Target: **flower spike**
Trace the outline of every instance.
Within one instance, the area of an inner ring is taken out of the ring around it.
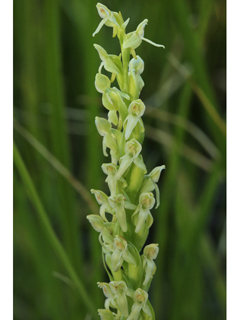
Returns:
[[[102,289],[105,296],[104,309],[97,310],[101,320],[151,320],[155,319],[154,311],[148,299],[148,291],[154,274],[156,270],[155,260],[159,251],[158,244],[151,244],[143,248],[153,221],[152,210],[154,206],[158,207],[160,203],[160,192],[157,184],[164,166],[157,167],[148,173],[141,153],[145,130],[143,120],[146,106],[139,96],[144,86],[142,75],[144,68],[144,61],[134,52],[144,40],[157,47],[165,47],[149,40],[144,37],[144,30],[149,20],[143,20],[137,27],[135,31],[125,34],[129,19],[125,21],[120,13],[110,11],[105,5],[98,3],[97,8],[101,20],[93,36],[97,34],[104,25],[113,28],[113,37],[117,36],[120,43],[121,51],[119,55],[110,54],[98,44],[94,44],[101,61],[95,79],[96,90],[102,95],[102,103],[107,111],[107,117],[96,117],[95,122],[98,132],[102,138],[103,155],[110,158],[109,163],[103,163],[101,167],[106,176],[105,180],[109,189],[108,193],[93,189],[91,191],[99,205],[99,215],[89,214],[87,218],[93,227],[99,234],[99,240],[102,250],[103,263],[110,282],[98,282],[98,286]],[[105,70],[111,74],[109,76],[105,75]],[[144,252],[140,257],[140,251]]]

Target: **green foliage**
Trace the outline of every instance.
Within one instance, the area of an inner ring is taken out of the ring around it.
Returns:
[[[96,287],[97,280],[106,281],[98,236],[86,220],[87,215],[96,213],[95,199],[86,191],[91,188],[106,191],[101,165],[111,159],[103,158],[101,141],[94,123],[96,114],[107,119],[107,115],[101,106],[100,96],[94,87],[95,74],[99,64],[99,56],[92,44],[97,40],[91,36],[99,22],[95,1],[69,0],[53,1],[24,0],[14,2],[14,90],[15,142],[22,158],[16,159],[14,189],[14,319],[34,320],[47,319],[93,319],[94,314],[84,298],[84,292],[91,296],[90,303],[95,309],[102,308],[104,301],[101,290]],[[141,96],[146,106],[144,117],[146,135],[143,145],[143,157],[148,171],[164,163],[167,169],[162,175],[160,184],[161,206],[152,212],[155,220],[151,230],[150,243],[159,243],[159,253],[155,261],[157,268],[149,293],[156,315],[156,319],[180,320],[189,319],[225,319],[225,105],[225,2],[176,0],[147,1],[130,1],[104,1],[112,11],[120,10],[124,17],[132,17],[126,29],[135,30],[139,22],[149,18],[149,24],[145,36],[155,42],[164,44],[166,50],[154,50],[145,42],[136,50],[146,64],[142,77],[145,84]],[[102,28],[97,41],[109,52],[118,54],[118,43],[116,39],[109,41],[111,28]],[[39,208],[46,210],[52,236],[62,255],[58,252],[49,239],[49,234],[39,215]],[[29,189],[35,190],[34,196],[35,203]],[[24,175],[19,165],[27,170]],[[111,68],[111,63],[106,61],[107,68]],[[31,188],[26,183],[27,175]]]

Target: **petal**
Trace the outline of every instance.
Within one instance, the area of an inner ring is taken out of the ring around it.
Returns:
[[[161,165],[163,166],[159,166],[153,169],[149,174],[150,178],[156,183],[159,181],[160,175],[163,169],[165,169],[165,165]]]
[[[98,309],[99,317],[100,315],[101,320],[115,320],[115,318],[113,314],[110,310],[104,309]],[[109,309],[109,302],[107,304]]]
[[[108,92],[104,92],[102,96],[102,103],[104,107],[108,110],[112,111],[112,110],[116,111],[116,109],[114,105],[113,104],[113,103],[109,97]]]
[[[120,268],[121,267],[124,260],[122,254],[123,253],[119,250],[115,250],[112,254],[111,260],[112,264],[112,268],[114,272],[117,272]]]
[[[111,196],[112,196],[116,195],[117,191],[116,193],[117,189],[116,191],[117,187],[117,181],[115,177],[109,176],[108,176],[107,180],[111,194]]]
[[[148,316],[152,318],[152,315],[150,307],[146,304],[144,304],[142,308],[142,309]]]
[[[126,317],[127,317],[129,313],[128,312],[128,305],[127,298],[125,294],[125,293],[122,292],[121,294],[120,291],[117,295],[117,303],[120,310],[122,314]]]
[[[153,223],[154,220],[149,210],[148,215],[146,221],[146,227],[149,229]]]
[[[136,205],[135,205],[128,201],[126,201],[125,204],[125,208],[129,209],[130,210],[135,210],[136,209]]]
[[[118,68],[110,58],[108,58],[105,63],[104,66],[106,70],[110,72],[118,75],[120,72]]]
[[[105,142],[105,137],[104,137],[102,142],[103,148],[103,152],[104,156],[108,157],[107,148],[107,146]]]
[[[140,194],[145,193],[146,193],[150,192],[154,190],[154,184],[152,180],[152,179],[147,176],[145,176],[145,177],[140,190]]]
[[[120,226],[123,232],[126,232],[127,231],[127,227],[126,214],[123,206],[119,206],[121,207],[115,207],[116,216],[118,220]]]
[[[111,125],[107,119],[98,117],[95,117],[95,124],[100,135],[102,136],[106,135],[106,133],[110,132],[111,126]]]
[[[138,319],[139,314],[142,308],[142,305],[138,303],[134,303],[132,307],[131,312],[128,318],[126,319],[129,320],[134,320]]]
[[[156,207],[154,208],[158,208],[160,204],[160,192],[157,184],[155,182],[154,185],[156,193]]]
[[[104,138],[104,142],[108,148],[115,152],[116,153],[118,153],[118,147],[116,142],[114,138],[113,138],[111,134],[107,133]]]
[[[104,223],[104,222],[101,216],[95,215],[88,215],[86,218],[88,219],[94,229],[98,232],[100,232],[105,228]]]
[[[127,123],[125,131],[125,139],[128,140],[130,136],[138,121],[138,117],[134,116],[130,114],[126,117],[125,123]]]
[[[115,87],[112,88],[117,91],[118,91],[121,96],[127,100],[130,100],[130,98],[128,94],[124,93],[117,88]]]
[[[142,209],[139,211],[137,223],[135,230],[135,233],[138,233],[140,231],[144,224],[147,218],[149,211],[146,209]]]
[[[95,44],[93,45],[98,52],[100,58],[103,62],[107,61],[105,60],[108,59],[108,54],[106,50],[104,48],[97,44]]]
[[[132,163],[133,159],[129,156],[127,154],[123,156],[121,161],[120,166],[116,175],[116,179],[119,180],[123,175],[128,168]]]
[[[142,36],[142,40],[143,40],[153,45],[154,46],[159,47],[163,47],[165,49],[164,45],[157,44],[148,39],[147,39],[143,37]]]
[[[138,157],[133,160],[134,164],[139,168],[145,172],[143,173],[147,173],[146,167],[143,161],[139,155]]]
[[[109,121],[115,125],[118,125],[118,119],[116,110],[110,110],[108,113],[108,117]]]
[[[146,272],[145,277],[145,279],[143,283],[143,284],[145,287],[153,276],[153,273],[154,275],[156,269],[155,264],[153,261],[153,260],[146,259],[145,274]]]
[[[123,253],[123,257],[126,262],[130,264],[136,265],[137,264],[136,261],[131,253],[127,250],[125,250],[127,251]]]
[[[132,48],[135,49],[140,45],[142,41],[141,39],[136,32],[133,32],[127,40],[123,43],[123,47],[124,49],[128,48]]]
[[[109,88],[110,88],[111,83],[109,78],[106,76],[102,74],[98,73],[97,72],[95,79],[95,86],[98,92],[103,93]]]
[[[107,17],[103,19],[99,24],[97,28],[93,34],[92,33],[93,38],[101,29],[108,19],[108,17]]]

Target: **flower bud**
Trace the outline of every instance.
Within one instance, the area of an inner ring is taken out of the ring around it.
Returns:
[[[142,74],[142,73],[144,69],[144,62],[137,54],[137,58],[132,58],[129,63],[129,69],[130,73],[132,71],[136,74]]]

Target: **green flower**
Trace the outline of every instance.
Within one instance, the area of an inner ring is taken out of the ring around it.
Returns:
[[[148,22],[148,21],[146,18],[144,21],[140,23],[135,31],[128,34],[127,35],[126,39],[123,44],[123,48],[125,49],[130,48],[130,52],[131,52],[134,58],[138,58],[136,56],[135,49],[139,47],[143,40],[157,47],[164,47],[163,45],[157,44],[153,42],[148,39],[144,38],[144,29]]]
[[[122,72],[122,65],[121,61],[119,57],[115,55],[108,55],[107,51],[99,45],[95,44],[94,45],[94,46],[98,52],[101,60],[102,60],[102,64],[106,70],[114,74],[118,74],[117,75]]]
[[[136,206],[125,200],[127,199],[121,194],[117,194],[119,195],[115,195],[108,198],[110,206],[111,206],[114,213],[115,213],[118,220],[120,226],[123,232],[126,232],[127,230],[127,225],[125,208],[128,209],[133,210],[137,207]]]
[[[135,320],[146,319],[139,313],[145,313],[148,317],[146,318],[147,320],[149,316],[151,320],[152,318],[151,310],[147,304],[148,296],[147,292],[143,290],[140,288],[139,288],[134,292],[133,301],[134,299],[134,303],[131,309],[131,312],[127,320]]]
[[[99,2],[96,6],[99,14],[102,19],[103,19],[98,26],[96,30],[93,34],[93,36],[99,32],[104,24],[109,27],[113,27],[113,36],[114,38],[117,34],[119,38],[120,36],[120,35],[125,29],[130,19],[128,19],[124,22],[120,13],[110,11],[107,7],[100,3]]]
[[[147,245],[144,249],[143,254],[142,260],[143,258],[143,266],[145,273],[145,278],[143,284],[145,286],[147,286],[149,282],[152,278],[156,270],[156,266],[153,260],[154,258],[155,260],[157,256],[159,251],[158,244],[149,244],[151,245]]]
[[[130,166],[133,163],[138,167],[143,170],[146,171],[146,168],[139,154],[141,153],[142,147],[140,143],[135,139],[132,139],[126,143],[125,148],[125,154],[124,156],[120,158],[120,166],[116,175],[116,179],[120,179],[126,171]]]
[[[121,118],[121,122],[123,122],[127,116],[127,107],[123,100],[124,99],[129,100],[130,98],[129,96],[118,89],[114,87],[112,88],[110,87],[111,83],[108,77],[98,72],[95,78],[95,86],[98,92],[99,92],[103,94],[102,98],[102,102],[105,108],[110,111],[109,116],[109,120],[115,125],[119,124],[118,123],[117,112],[118,110]]]
[[[136,58],[132,58],[129,64],[129,74],[128,72],[129,80],[129,92],[132,98],[133,99],[137,99],[144,85],[144,82],[141,76],[142,71],[143,73],[144,67],[144,63],[142,59],[137,55]]]
[[[116,179],[117,167],[114,163],[110,163],[108,164],[103,164],[102,167],[103,172],[108,175],[108,176],[105,181],[106,182],[107,182],[112,196],[117,195],[115,194],[119,193],[119,189],[118,184],[122,183],[121,184],[121,188],[125,188],[127,185],[127,184],[124,178],[122,178],[119,180]]]
[[[123,124],[125,131],[125,139],[128,140],[133,130],[139,122],[140,128],[140,133],[145,131],[143,123],[141,118],[145,111],[145,106],[141,99],[139,99],[131,102],[128,109],[128,115]]]
[[[110,286],[111,290],[114,295],[114,300],[116,303],[123,316],[127,317],[129,313],[128,312],[128,304],[127,299],[128,289],[126,283],[123,281],[112,281],[111,283],[110,281]]]
[[[115,272],[119,270],[119,268],[121,268],[123,261],[125,261],[130,264],[136,265],[136,261],[135,259],[128,249],[128,245],[126,240],[123,238],[117,235],[118,236],[115,236],[113,244],[112,263],[112,267]]]
[[[95,197],[100,206],[99,212],[103,219],[108,222],[107,218],[106,220],[105,212],[112,213],[112,209],[108,202],[108,196],[103,192],[99,190],[97,190],[91,189],[91,193],[94,194]]]
[[[112,13],[107,7],[100,3],[99,2],[96,6],[99,14],[100,16],[103,20],[102,20],[93,34],[93,36],[99,32],[104,24],[107,26],[115,28],[115,29],[119,27],[119,24],[118,24],[113,11]]]
[[[132,220],[135,226],[136,226],[135,231],[137,234],[141,229],[143,227],[145,223],[146,224],[146,228],[150,228],[153,222],[153,218],[150,212],[150,209],[152,209],[155,203],[155,201],[154,197],[152,193],[142,193],[139,198],[139,204],[134,212],[132,216]]]
[[[165,165],[163,165],[153,169],[149,174],[145,176],[140,190],[140,193],[147,193],[153,191],[155,188],[156,196],[156,209],[160,204],[160,192],[157,183],[160,177],[161,172],[164,168],[165,170]]]
[[[104,294],[105,295],[107,299],[105,301],[105,305],[104,303],[105,308],[109,310],[109,307],[116,308],[117,308],[117,305],[114,299],[114,295],[111,289],[109,284],[104,282],[98,282],[98,287],[102,289]]]
[[[111,232],[112,232],[111,227],[112,223],[106,222],[105,223],[101,216],[95,215],[88,215],[86,218],[88,219],[94,229],[98,232],[100,232],[99,239],[100,243],[103,245],[106,250],[106,251],[110,251],[112,249],[113,239]],[[106,245],[104,244],[105,242],[106,244]],[[110,245],[110,249],[109,247]]]

